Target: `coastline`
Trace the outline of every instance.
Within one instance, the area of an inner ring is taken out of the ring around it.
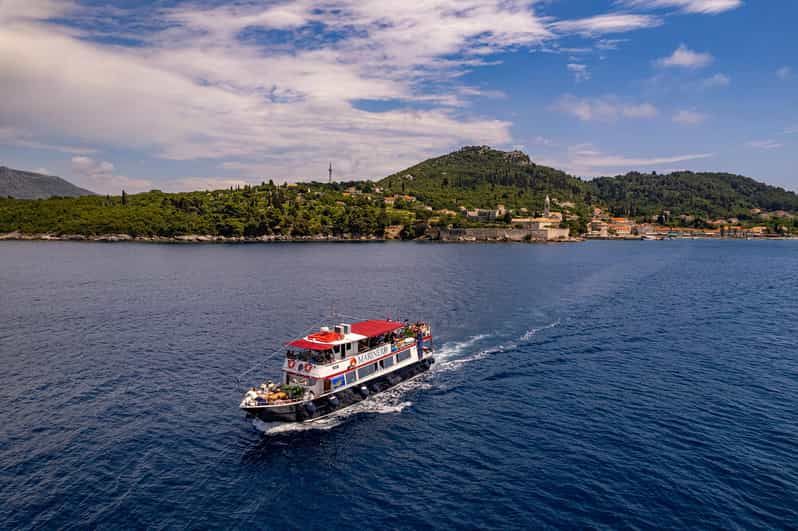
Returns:
[[[45,233],[28,234],[19,232],[12,232],[8,233],[0,233],[0,241],[59,241],[117,243],[123,242],[146,243],[162,243],[181,244],[238,243],[242,244],[251,243],[332,242],[347,242],[351,243],[386,242],[386,238],[368,237],[330,237],[322,236],[292,237],[280,235],[275,235],[256,237],[230,237],[210,235],[181,235],[172,237],[156,236],[133,236],[126,234],[109,234],[97,235],[65,234],[61,235]]]
[[[477,243],[498,244],[504,243],[519,244],[557,244],[580,243],[588,241],[614,241],[619,242],[642,241],[653,241],[640,237],[625,237],[609,238],[583,237],[544,241],[540,240],[523,241],[506,239],[474,240],[470,239],[444,240],[432,238],[420,238],[413,240],[402,240],[395,238],[363,237],[337,237],[317,235],[315,236],[293,237],[281,235],[273,235],[257,237],[230,237],[210,235],[183,235],[171,237],[155,236],[133,236],[125,234],[84,235],[80,234],[65,234],[61,235],[45,233],[27,234],[16,231],[8,233],[0,233],[0,241],[52,241],[59,242],[134,243],[187,244],[248,244],[281,243],[380,243],[395,241],[411,241],[447,244],[473,244]],[[745,238],[727,238],[687,236],[683,237],[665,238],[657,241],[679,240],[748,241],[798,240],[796,236],[776,236]]]

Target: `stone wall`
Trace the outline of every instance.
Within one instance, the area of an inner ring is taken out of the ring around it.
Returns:
[[[517,242],[530,241],[546,241],[568,237],[568,229],[534,229],[512,228],[467,228],[440,230],[437,238],[442,241],[513,241]]]

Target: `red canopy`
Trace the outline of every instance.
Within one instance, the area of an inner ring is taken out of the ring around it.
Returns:
[[[361,322],[352,324],[351,329],[352,333],[368,337],[373,337],[382,335],[400,328],[404,326],[403,322],[380,320],[368,320]]]
[[[289,343],[288,346],[297,348],[301,349],[305,349],[318,351],[322,351],[331,349],[333,345],[314,342],[303,339],[299,339]]]

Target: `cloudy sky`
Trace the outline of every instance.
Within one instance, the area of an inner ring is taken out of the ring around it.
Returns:
[[[720,170],[741,173],[794,190],[798,189],[798,38],[793,30],[798,19],[798,1],[735,0],[328,0],[264,1],[0,0],[0,165],[57,174],[98,192],[201,189],[247,182],[323,179],[330,160],[339,179],[379,178],[428,157],[474,143],[527,151],[535,160],[583,176],[610,175],[632,170]]]

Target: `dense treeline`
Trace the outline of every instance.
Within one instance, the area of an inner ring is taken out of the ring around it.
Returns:
[[[121,233],[136,236],[160,236],[169,237],[186,234],[202,234],[232,237],[243,236],[253,237],[278,234],[295,237],[318,235],[337,236],[381,236],[386,223],[385,212],[379,201],[363,196],[348,197],[341,192],[340,185],[324,185],[313,183],[295,187],[266,184],[239,189],[167,194],[159,191],[110,197],[90,196],[29,201],[0,198],[0,232],[21,231],[27,233],[79,234],[92,235]]]
[[[734,217],[745,219],[752,217],[751,210],[757,208],[766,211],[798,211],[798,195],[742,176],[723,173],[697,173],[686,171],[667,174],[645,174],[634,172],[622,176],[600,178],[592,181],[596,196],[616,214],[636,217],[657,215],[666,210],[677,216],[684,214],[704,218],[723,218]]]

